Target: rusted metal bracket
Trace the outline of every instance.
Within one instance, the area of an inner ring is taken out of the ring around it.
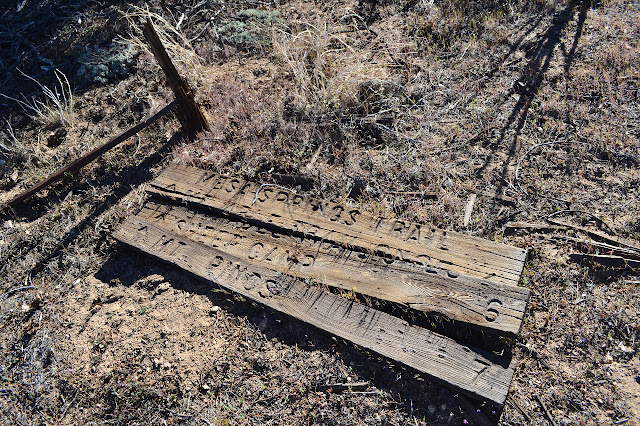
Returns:
[[[81,169],[108,151],[158,120],[172,110],[176,110],[184,132],[188,137],[193,138],[199,132],[208,129],[207,122],[195,101],[193,92],[186,81],[179,75],[160,40],[151,22],[147,21],[143,29],[144,36],[151,46],[152,52],[158,61],[167,78],[168,83],[177,98],[155,114],[76,160],[68,165],[63,167],[0,206],[1,211],[11,208],[16,206],[40,191],[61,180],[66,176]]]

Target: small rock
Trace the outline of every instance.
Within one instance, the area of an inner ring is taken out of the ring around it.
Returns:
[[[609,354],[611,353],[607,353],[605,357],[604,358],[603,363],[606,364],[611,364],[613,361],[613,357]]]
[[[172,366],[172,364],[167,361],[162,357],[158,358],[154,358],[153,361],[156,367],[164,369],[170,369]]]
[[[618,348],[622,353],[627,354],[631,354],[635,352],[632,348],[625,346],[621,341],[618,346]]]
[[[63,128],[60,128],[54,132],[50,133],[47,139],[47,146],[50,148],[54,148],[60,145],[64,140],[67,134],[67,130]]]
[[[263,331],[267,329],[268,323],[267,319],[263,319],[259,322],[258,327],[258,329],[261,331]]]

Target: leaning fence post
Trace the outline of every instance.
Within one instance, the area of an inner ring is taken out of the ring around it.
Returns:
[[[151,48],[153,54],[164,72],[170,87],[174,93],[180,105],[177,113],[184,130],[188,137],[192,138],[199,132],[208,129],[208,125],[206,120],[196,103],[194,97],[194,93],[186,81],[180,76],[168,55],[150,20],[148,20],[144,26],[143,31],[144,36]]]

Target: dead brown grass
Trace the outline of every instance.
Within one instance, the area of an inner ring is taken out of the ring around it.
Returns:
[[[93,25],[111,19],[101,14],[126,12],[136,25],[149,15],[165,34],[181,70],[194,85],[213,128],[196,141],[175,140],[163,148],[176,130],[175,122],[165,122],[2,220],[0,232],[0,414],[5,424],[108,422],[118,423],[323,424],[473,424],[473,418],[450,391],[394,365],[251,304],[114,245],[108,232],[143,202],[140,186],[168,161],[178,161],[274,184],[282,173],[308,178],[308,194],[352,203],[382,215],[406,218],[531,249],[522,283],[533,291],[521,336],[511,344],[519,365],[505,410],[473,401],[484,417],[506,425],[546,424],[539,397],[560,424],[634,424],[640,411],[637,393],[639,328],[637,271],[568,261],[576,246],[542,233],[504,234],[504,224],[514,220],[540,223],[559,210],[566,222],[639,241],[640,175],[638,6],[615,0],[603,4],[555,2],[305,2],[226,4],[191,2],[126,9],[118,3],[105,12],[67,0],[53,31],[19,32],[39,52],[66,51],[72,63],[74,48],[63,49],[46,34],[84,42]],[[29,119],[15,103],[4,103],[0,115],[8,121],[0,149],[2,189],[16,190],[165,103],[170,96],[150,58],[141,54],[136,72],[116,83],[74,94],[74,121],[60,145],[48,148],[45,125]],[[282,21],[263,26],[241,44],[217,29],[248,28],[241,11],[257,7],[277,11]],[[12,9],[0,17],[0,44],[23,42],[4,30],[47,16],[47,2],[19,13]],[[364,392],[316,392],[316,386],[350,380],[371,383]],[[29,75],[38,75],[37,56],[27,47],[24,66]],[[466,226],[464,211],[471,194],[478,194]],[[484,194],[505,194],[513,203]],[[1,52],[2,67],[14,62]]]

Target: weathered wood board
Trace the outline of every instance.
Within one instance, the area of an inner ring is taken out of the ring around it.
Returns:
[[[218,248],[195,241],[158,225],[157,221],[140,217],[129,217],[113,235],[120,241],[175,265],[204,279],[212,281],[244,296],[371,350],[405,364],[472,396],[487,399],[502,405],[505,401],[513,373],[513,367],[508,360],[461,344],[423,328],[417,327],[395,317],[308,285],[295,276],[275,271],[232,255]]]
[[[448,270],[453,274],[461,274],[517,287],[524,266],[526,251],[515,247],[405,221],[372,216],[356,208],[350,208],[337,204],[315,199],[269,186],[265,187],[236,178],[227,178],[196,168],[185,166],[171,166],[152,182],[148,191],[158,196],[176,200],[223,214],[242,218],[264,227],[270,227],[301,234],[307,237],[349,247],[356,247],[361,251],[368,252]]]
[[[509,360],[471,348],[395,317],[323,290],[327,286],[403,304],[414,309],[439,313],[457,321],[511,335],[519,332],[529,294],[529,290],[517,286],[526,256],[525,251],[493,242],[403,221],[375,217],[356,209],[299,195],[282,189],[215,175],[192,167],[171,166],[152,182],[147,190],[156,198],[147,202],[137,216],[127,219],[114,235],[120,241],[284,313],[412,367],[470,395],[504,404],[513,372]]]
[[[287,273],[307,280],[406,305],[415,309],[442,314],[452,319],[476,326],[494,329],[514,336],[519,332],[529,293],[528,289],[498,283],[469,276],[454,274],[444,270],[395,259],[383,258],[370,253],[358,252],[331,242],[298,237],[275,232],[243,222],[234,221],[184,207],[149,201],[137,216],[167,231],[218,249],[243,261],[274,271]]]

